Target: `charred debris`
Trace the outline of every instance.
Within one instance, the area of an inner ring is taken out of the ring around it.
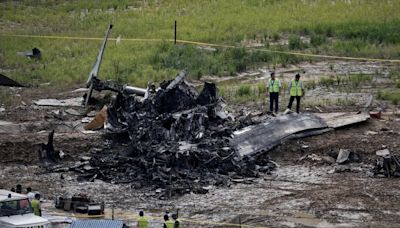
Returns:
[[[83,173],[78,179],[85,181],[91,181],[98,179],[114,183],[132,183],[133,188],[145,188],[150,186],[163,196],[170,196],[183,194],[191,192],[200,193],[206,193],[211,185],[227,185],[231,180],[242,181],[249,177],[257,177],[260,172],[269,172],[277,166],[265,156],[259,159],[255,156],[249,157],[241,157],[231,145],[232,132],[243,125],[245,121],[236,121],[224,110],[225,104],[218,96],[218,92],[215,84],[206,82],[203,89],[200,93],[184,79],[188,73],[183,70],[178,74],[174,80],[164,81],[156,91],[155,86],[149,86],[144,97],[122,89],[107,109],[107,136],[111,142],[108,147],[97,153],[86,163],[85,170],[81,167],[73,167],[77,171]]]

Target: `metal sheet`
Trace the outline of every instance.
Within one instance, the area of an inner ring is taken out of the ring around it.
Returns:
[[[17,87],[24,87],[24,86],[15,81],[4,75],[0,74],[0,86]]]
[[[370,115],[367,113],[362,112],[358,114],[354,113],[317,113],[316,115],[323,119],[327,124],[329,127],[334,128],[338,128],[366,121],[370,119]]]
[[[263,123],[256,125],[247,127],[233,133],[233,138],[231,143],[238,151],[239,155],[243,156],[252,155],[261,151],[266,151],[271,149],[282,142],[284,140],[291,138],[296,137],[296,133],[311,131],[328,128],[328,125],[319,117],[311,113],[298,114],[294,113],[293,114],[285,115],[270,119]]]
[[[61,100],[55,99],[42,99],[34,101],[34,104],[40,106],[51,106],[70,107],[79,107],[83,106],[83,98],[81,97],[76,97],[78,98],[73,98]]]

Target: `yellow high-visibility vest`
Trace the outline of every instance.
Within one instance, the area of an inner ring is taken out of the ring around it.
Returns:
[[[138,228],[148,228],[149,222],[147,218],[148,217],[140,216],[138,220]]]
[[[302,89],[301,87],[302,81],[298,80],[299,81],[293,80],[292,79],[290,91],[290,96],[302,96]]]
[[[180,219],[177,219],[174,221],[179,223],[178,228],[182,228],[182,223]]]
[[[279,92],[280,87],[279,86],[279,80],[276,79],[274,80],[269,79],[268,84],[269,92]]]
[[[32,208],[35,215],[40,216],[41,216],[40,211],[40,201],[36,199],[33,199],[31,203]]]
[[[170,220],[166,221],[163,223],[165,224],[167,228],[174,228],[174,221]]]

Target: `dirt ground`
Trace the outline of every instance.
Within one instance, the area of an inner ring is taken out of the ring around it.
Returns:
[[[297,140],[288,141],[266,154],[280,166],[271,174],[253,178],[234,180],[230,186],[220,187],[208,186],[209,192],[205,194],[190,194],[170,199],[160,199],[158,193],[150,188],[134,189],[131,184],[114,184],[96,180],[92,182],[77,182],[77,173],[72,172],[60,173],[50,173],[40,166],[37,154],[41,143],[46,143],[50,126],[59,126],[66,122],[76,123],[75,128],[70,126],[59,127],[56,132],[54,146],[66,155],[63,162],[74,164],[83,156],[92,156],[99,148],[107,146],[109,142],[103,135],[103,131],[83,133],[77,129],[84,115],[90,111],[82,107],[74,107],[82,116],[71,115],[67,113],[60,119],[54,111],[61,110],[66,111],[70,107],[39,107],[32,104],[32,100],[39,98],[59,98],[76,97],[77,93],[55,92],[40,93],[35,87],[26,89],[10,90],[11,95],[20,94],[21,100],[0,113],[0,121],[16,124],[39,123],[28,127],[24,125],[23,132],[18,131],[0,134],[0,188],[9,189],[17,184],[22,184],[23,188],[30,186],[43,195],[45,216],[62,220],[71,215],[54,208],[53,201],[55,196],[64,194],[85,193],[97,201],[104,201],[106,205],[106,217],[111,217],[111,209],[114,204],[116,218],[124,219],[129,224],[134,224],[134,217],[141,208],[152,218],[151,227],[161,227],[161,217],[165,211],[173,211],[177,209],[186,227],[240,227],[237,224],[262,227],[400,227],[400,196],[399,179],[393,178],[374,177],[371,172],[376,159],[375,151],[385,148],[396,154],[400,154],[400,117],[395,111],[399,108],[395,106],[386,107],[381,119],[371,119],[366,122],[336,130],[325,134]],[[348,149],[360,155],[361,162],[341,165],[328,163],[323,157],[332,154],[338,153],[339,149]],[[255,111],[265,108],[250,105],[248,109]],[[346,111],[344,107],[330,111]],[[347,107],[348,111],[354,111],[354,107]],[[23,94],[32,94],[29,98]]]

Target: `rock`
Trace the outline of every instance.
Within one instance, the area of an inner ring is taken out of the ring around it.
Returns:
[[[334,164],[336,162],[334,158],[330,156],[323,156],[321,157],[323,161],[329,164]]]
[[[83,118],[82,118],[81,122],[83,123],[87,123],[91,122],[93,118],[85,117]]]
[[[336,163],[341,164],[347,161],[349,157],[350,153],[350,150],[348,149],[340,149],[339,152],[338,156],[336,160]]]
[[[78,110],[73,109],[69,108],[71,109],[66,109],[65,111],[66,113],[72,115],[79,116],[82,114],[77,111]]]
[[[87,112],[87,117],[95,117],[97,113],[98,112],[94,110],[92,111],[88,113]]]
[[[390,153],[389,149],[382,149],[384,150],[380,150],[376,151],[376,155],[378,156],[385,157],[390,155]]]
[[[83,156],[79,159],[82,161],[88,161],[92,158],[88,156],[87,156]]]
[[[367,131],[363,133],[366,135],[376,135],[380,133],[373,131],[372,131]]]

